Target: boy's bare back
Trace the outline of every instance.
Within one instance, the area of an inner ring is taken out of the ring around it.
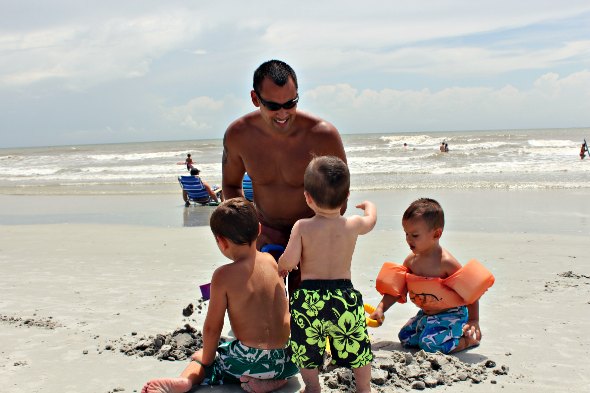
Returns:
[[[255,257],[221,266],[215,272],[212,279],[212,286],[218,294],[226,294],[215,299],[213,295],[211,300],[218,300],[217,304],[210,304],[210,307],[222,307],[227,310],[232,330],[236,338],[246,346],[262,349],[273,349],[284,348],[287,343],[290,331],[289,326],[289,313],[284,282],[278,275],[277,264],[270,254],[256,252]]]
[[[367,233],[374,227],[376,220],[375,206],[371,203],[366,201],[356,207],[364,210],[368,208],[369,214],[362,217],[357,215],[349,217],[343,217],[337,208],[328,214],[320,213],[316,210],[316,215],[312,218],[300,220],[296,223],[291,234],[288,246],[280,260],[287,262],[283,265],[280,261],[279,266],[288,266],[301,262],[301,274],[302,280],[311,279],[322,279],[326,280],[343,279],[351,279],[351,263],[358,236]]]

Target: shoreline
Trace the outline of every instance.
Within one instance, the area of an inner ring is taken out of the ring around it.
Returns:
[[[420,197],[429,197],[438,200],[445,210],[446,220],[445,232],[464,231],[510,233],[531,233],[590,234],[590,189],[569,190],[565,189],[537,190],[462,190],[426,189],[422,190],[370,191],[352,191],[348,203],[347,214],[358,214],[354,206],[367,198],[377,204],[378,218],[376,229],[401,229],[401,216],[406,207],[414,200]],[[91,223],[100,224],[133,225],[152,227],[185,227],[208,226],[208,217],[213,208],[201,206],[185,208],[179,192],[168,194],[130,195],[58,195],[21,196],[0,194],[0,225],[18,225]]]

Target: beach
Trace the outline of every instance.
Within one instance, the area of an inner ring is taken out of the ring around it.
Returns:
[[[199,331],[206,312],[206,302],[200,301],[199,285],[208,282],[215,267],[228,262],[219,252],[207,224],[212,207],[183,207],[178,193],[147,195],[86,195],[70,196],[0,195],[0,289],[0,332],[1,342],[0,383],[3,392],[137,392],[149,378],[178,375],[187,360],[170,361],[127,353],[123,350],[159,334],[166,335],[188,323]],[[496,276],[496,284],[480,299],[480,322],[484,336],[480,346],[454,356],[463,365],[489,364],[477,381],[469,377],[428,389],[434,392],[487,392],[498,389],[507,392],[587,392],[590,388],[590,366],[587,361],[590,348],[590,270],[588,249],[590,230],[590,189],[566,190],[410,190],[352,191],[347,214],[353,214],[355,204],[367,198],[378,204],[378,224],[372,232],[359,238],[353,260],[353,284],[360,290],[366,303],[376,305],[381,297],[374,288],[377,273],[384,261],[400,261],[409,253],[400,224],[401,214],[411,200],[425,195],[439,200],[446,212],[446,226],[441,242],[462,264],[475,257]],[[380,366],[403,350],[411,354],[410,359],[417,363],[418,353],[401,349],[396,332],[417,310],[412,303],[396,305],[387,312],[384,326],[369,329]],[[280,392],[295,392],[301,388],[301,378],[292,379]],[[375,389],[386,392],[403,391],[384,380]],[[192,302],[196,312],[185,318],[182,311]],[[213,387],[213,391],[239,391],[238,386]],[[232,336],[227,320],[222,334]]]

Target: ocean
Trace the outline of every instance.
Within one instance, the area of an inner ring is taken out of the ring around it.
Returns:
[[[590,128],[550,129],[407,133],[379,133],[346,135],[342,136],[351,172],[351,190],[438,189],[567,189],[590,188],[590,157],[583,160],[578,156],[583,138],[590,140]],[[221,184],[222,140],[201,140],[24,148],[0,148],[0,194],[12,195],[145,194],[178,193],[177,175],[187,174],[185,166],[176,164],[184,161],[187,153],[191,153],[195,164],[202,171],[201,175],[211,184]],[[438,148],[443,141],[449,144],[449,153],[441,153]]]

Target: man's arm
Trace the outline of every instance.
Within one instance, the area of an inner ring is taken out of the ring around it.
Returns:
[[[227,300],[226,291],[223,284],[223,269],[217,269],[213,275],[211,285],[211,292],[207,314],[203,326],[203,343],[202,364],[209,365],[214,362],[215,356],[224,322],[225,313],[227,309]]]
[[[222,168],[222,189],[224,200],[230,199],[231,198],[244,196],[242,188],[242,181],[245,171],[245,167],[238,150],[238,144],[234,142],[233,132],[230,125],[224,136],[223,145]]]

